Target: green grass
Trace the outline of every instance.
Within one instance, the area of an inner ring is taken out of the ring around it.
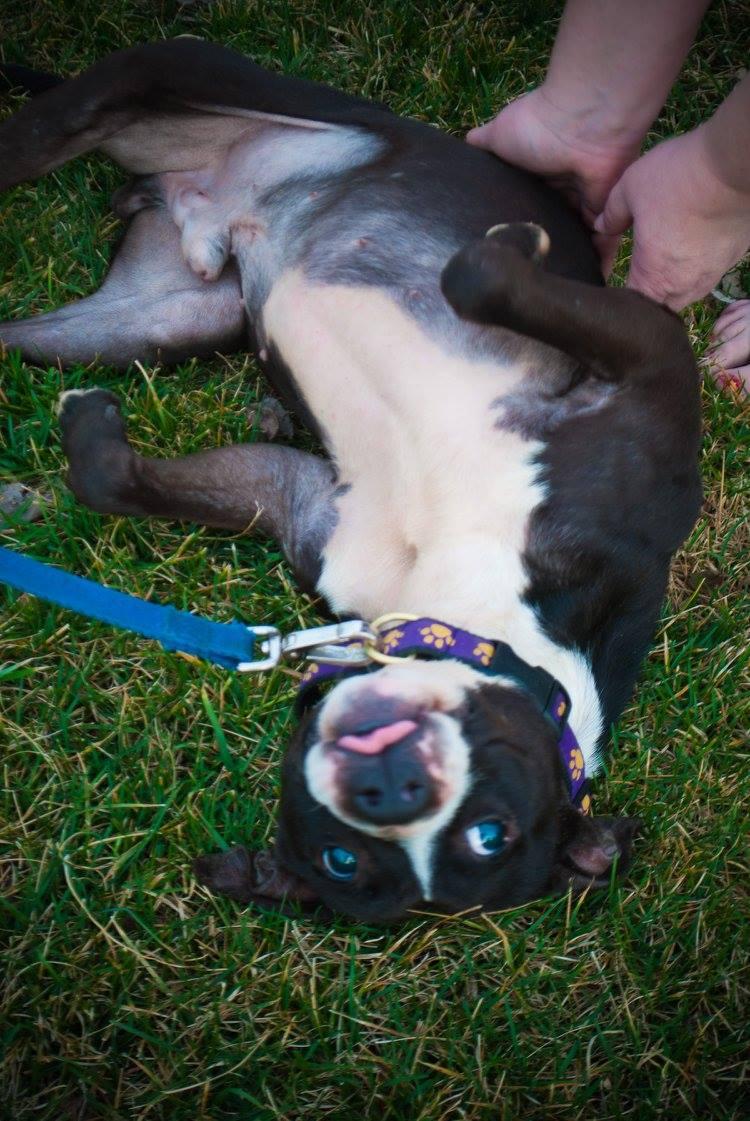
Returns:
[[[5,971],[0,998],[2,1118],[74,1121],[148,1119],[486,1119],[747,1117],[741,1091],[748,1072],[747,732],[750,722],[746,653],[750,607],[747,499],[747,411],[708,385],[704,387],[706,512],[675,564],[668,604],[636,697],[617,728],[608,774],[595,785],[597,810],[640,814],[647,824],[629,882],[596,898],[547,900],[518,912],[442,920],[422,915],[390,933],[341,921],[330,925],[249,911],[199,890],[188,871],[192,855],[237,840],[262,843],[270,833],[293,685],[289,676],[233,677],[35,601],[0,591],[0,738],[2,742],[0,905]],[[349,5],[341,1],[193,4],[40,0],[33,5],[4,5],[4,57],[69,72],[132,42],[190,31],[232,45],[273,67],[326,80],[460,132],[542,78],[559,9],[542,2]],[[168,454],[247,438],[244,406],[263,392],[255,366],[241,357],[186,364],[174,372],[35,369],[11,355],[1,360],[0,475],[54,490],[55,499],[41,523],[6,528],[0,542],[124,589],[225,618],[313,623],[317,607],[296,592],[275,548],[264,541],[175,525],[99,517],[77,505],[62,484],[62,458],[52,407],[61,388],[104,383],[123,392],[138,447]],[[101,277],[116,224],[105,204],[119,174],[102,160],[82,160],[4,199],[0,235],[0,318],[33,314],[90,291]],[[739,5],[715,4],[653,137],[690,127],[714,107],[748,57]],[[716,308],[700,305],[685,318],[701,353]]]

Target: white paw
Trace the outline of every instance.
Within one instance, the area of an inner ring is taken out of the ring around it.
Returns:
[[[487,238],[501,235],[504,230],[513,229],[513,227],[525,227],[529,237],[530,243],[533,247],[531,254],[531,259],[538,262],[544,259],[549,252],[551,244],[549,235],[544,228],[535,223],[529,222],[521,222],[517,223],[502,223],[495,225],[487,230],[485,236]]]
[[[100,387],[96,386],[89,389],[82,390],[80,389],[73,389],[61,392],[54,406],[55,415],[59,417],[67,401],[73,398],[86,396],[88,394],[100,391]]]

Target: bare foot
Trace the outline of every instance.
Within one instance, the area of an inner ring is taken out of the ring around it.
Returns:
[[[708,353],[709,366],[716,381],[724,387],[733,387],[746,393],[750,392],[750,299],[740,299],[727,306],[716,321],[712,333],[713,341]]]

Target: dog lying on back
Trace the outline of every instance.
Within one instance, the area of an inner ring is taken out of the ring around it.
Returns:
[[[352,673],[314,664],[306,676],[302,719],[284,758],[278,836],[270,852],[229,851],[197,861],[202,881],[243,901],[319,903],[364,920],[393,921],[412,909],[505,908],[569,886],[602,883],[629,863],[633,821],[590,817],[584,780],[595,774],[608,730],[630,695],[658,616],[672,555],[692,527],[700,505],[698,378],[685,333],[678,318],[635,292],[604,289],[589,235],[559,195],[533,177],[416,121],[328,88],[266,72],[234,52],[189,38],[126,50],[34,99],[0,128],[0,186],[33,179],[94,147],[109,155],[135,178],[115,195],[114,208],[130,225],[102,288],[88,299],[31,320],[0,324],[0,339],[35,362],[168,361],[251,345],[280,398],[320,437],[326,456],[264,444],[220,448],[175,460],[151,460],[134,454],[114,395],[98,389],[65,394],[60,416],[72,490],[97,512],[182,519],[237,531],[251,524],[278,540],[301,585],[323,596],[335,615],[370,620],[398,612],[380,627],[380,651],[392,659]]]

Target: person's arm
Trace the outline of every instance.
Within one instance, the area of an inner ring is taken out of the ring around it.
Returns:
[[[747,195],[750,190],[750,76],[746,75],[734,88],[710,119],[700,126],[697,131],[701,136],[709,164],[717,177],[729,188]]]
[[[692,44],[702,17],[708,6],[708,0],[568,0],[561,21],[542,88],[547,99],[556,111],[569,119],[570,127],[588,141],[594,139],[608,141],[642,139],[658,114]]]
[[[639,153],[643,137],[662,106],[667,93],[689,49],[708,2],[704,0],[569,0],[564,11],[543,85],[508,105],[493,121],[468,133],[468,141],[544,177],[565,192],[590,226],[599,215],[614,184]],[[599,245],[605,266],[611,262],[618,241],[599,235]]]
[[[738,261],[750,247],[750,76],[745,76],[710,119],[691,132],[657,145],[625,170],[609,194],[604,210],[595,223],[596,231],[608,238],[616,238],[633,225],[633,250],[628,285],[677,310],[708,294],[724,273]]]

